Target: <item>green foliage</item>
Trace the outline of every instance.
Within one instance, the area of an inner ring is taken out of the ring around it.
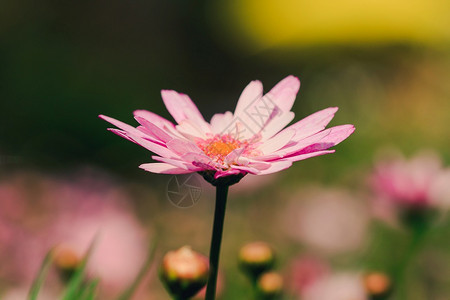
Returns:
[[[97,288],[101,279],[96,278],[92,279],[88,278],[86,274],[86,267],[90,257],[95,248],[95,241],[94,239],[88,250],[80,264],[68,282],[64,292],[60,299],[63,300],[93,300],[98,299],[97,294]],[[45,282],[48,271],[52,265],[54,253],[52,248],[46,255],[36,278],[34,281],[30,290],[28,300],[37,300],[40,292]],[[139,285],[145,277],[152,265],[156,247],[156,243],[153,243],[149,251],[148,257],[135,279],[130,285],[116,300],[129,300],[132,296]]]
[[[37,276],[33,283],[29,293],[28,299],[31,300],[36,300],[38,296],[40,290],[45,281],[48,270],[50,267],[52,262],[53,254],[52,256],[53,251],[51,250],[50,250],[45,257],[42,264]]]
[[[90,246],[80,265],[76,271],[71,278],[69,282],[62,300],[73,300],[80,299],[82,295],[88,294],[94,294],[94,292],[90,293],[87,289],[92,290],[92,285],[90,281],[86,281],[85,274],[86,265],[89,258],[94,248],[95,244],[95,240]],[[86,298],[89,299],[94,299],[92,298]],[[94,290],[95,292],[95,287]]]

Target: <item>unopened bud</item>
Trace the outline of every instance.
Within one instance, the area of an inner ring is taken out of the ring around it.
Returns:
[[[390,294],[392,287],[391,282],[388,276],[382,273],[378,272],[368,273],[364,278],[364,282],[365,288],[370,298],[370,299],[377,300],[387,299]]]
[[[277,299],[281,295],[283,288],[283,277],[279,274],[275,272],[269,272],[262,274],[258,280],[257,284],[258,290],[261,295],[261,298],[266,299]]]
[[[60,246],[55,249],[53,256],[54,263],[61,277],[65,281],[69,281],[73,274],[74,274],[80,263],[80,258],[73,250],[68,247],[64,246]]]
[[[266,243],[262,242],[255,242],[244,245],[241,249],[239,253],[239,263],[242,269],[250,276],[252,280],[256,281],[259,276],[263,273],[271,269],[274,264],[275,260],[275,256],[274,252],[270,246]]]
[[[170,294],[177,299],[187,299],[198,293],[205,285],[208,279],[209,265],[207,258],[205,256],[194,251],[189,246],[185,246],[175,251],[170,251],[164,256],[160,270],[160,277]]]

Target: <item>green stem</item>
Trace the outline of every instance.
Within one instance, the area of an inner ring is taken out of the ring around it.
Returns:
[[[413,230],[409,247],[408,248],[398,269],[397,277],[398,287],[398,299],[403,300],[408,299],[407,294],[406,278],[409,271],[418,255],[425,244],[425,240],[427,233],[427,227],[423,226]]]
[[[257,288],[257,279],[252,280],[252,295],[254,300],[258,300],[259,298],[259,296]]]
[[[214,219],[212,235],[211,242],[210,255],[209,260],[210,258],[210,271],[208,280],[205,300],[215,300],[217,276],[219,263],[220,252],[222,237],[224,220],[226,208],[226,204],[228,191],[228,185],[217,185],[216,190],[216,199]]]

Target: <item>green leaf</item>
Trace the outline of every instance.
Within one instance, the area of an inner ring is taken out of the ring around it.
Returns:
[[[66,292],[62,299],[63,300],[76,300],[80,299],[80,294],[83,288],[83,284],[85,279],[85,271],[88,260],[91,255],[96,243],[97,237],[96,237],[89,247],[89,248],[82,261],[80,265],[74,274],[69,282]]]
[[[44,284],[47,274],[49,268],[53,260],[53,249],[51,249],[46,255],[41,265],[39,272],[30,289],[28,297],[29,300],[36,300],[43,284]]]
[[[96,298],[97,292],[97,287],[99,283],[99,279],[95,279],[95,280],[89,282],[83,290],[79,298],[77,299],[82,300],[93,300]]]

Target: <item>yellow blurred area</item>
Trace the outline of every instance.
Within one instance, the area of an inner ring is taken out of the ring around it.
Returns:
[[[238,34],[245,42],[246,46],[254,50],[260,50],[271,47],[310,46],[323,44],[346,45],[404,43],[432,45],[450,41],[450,1],[442,0],[343,0],[339,1],[323,0],[233,0],[225,4],[230,18],[227,22],[227,28],[232,30],[233,35]]]

